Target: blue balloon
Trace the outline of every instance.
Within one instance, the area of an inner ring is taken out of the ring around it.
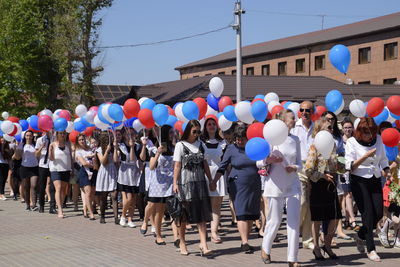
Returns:
[[[294,102],[288,101],[283,105],[284,109],[288,109],[289,105],[293,103]]]
[[[235,107],[230,105],[224,108],[223,113],[226,119],[230,121],[234,122],[238,121],[238,119],[235,113]]]
[[[104,108],[105,104],[101,104],[98,109],[98,111],[97,115],[100,121],[104,123],[105,124],[110,125],[110,122],[106,120],[102,114],[102,109]]]
[[[400,116],[392,113],[393,112],[390,112],[390,116],[397,120],[400,120]]]
[[[178,105],[184,102],[179,102],[175,103],[175,105],[173,107],[174,111]]]
[[[128,119],[124,122],[124,126],[127,127],[132,127],[133,123],[137,118],[135,117],[131,117],[133,118]]]
[[[270,151],[270,147],[268,143],[265,139],[258,137],[254,137],[248,141],[245,147],[245,152],[246,154],[250,159],[255,161],[264,159],[269,155]]]
[[[198,120],[199,114],[199,110],[197,104],[192,101],[186,101],[183,105],[182,111],[184,116],[189,120],[195,119],[193,120]]]
[[[343,97],[340,91],[336,90],[332,90],[326,95],[325,100],[325,105],[328,110],[332,112],[333,112],[337,111],[340,107],[343,101]]]
[[[380,114],[373,118],[376,124],[379,126],[380,124],[381,123],[387,120],[389,116],[389,111],[387,109],[383,109],[383,110]]]
[[[219,114],[218,112],[216,116],[218,119],[223,115],[225,114],[222,112],[219,112]]]
[[[142,105],[139,107],[142,109],[147,109],[154,110],[152,109],[156,106],[156,102],[154,100],[150,99],[145,99],[147,100],[143,101]]]
[[[119,127],[122,123],[123,122],[118,122],[113,124],[112,124],[111,128],[114,130],[116,130],[118,126]]]
[[[253,103],[251,108],[251,112],[253,116],[257,121],[262,122],[264,121],[268,114],[268,109],[267,104],[263,101],[257,101]]]
[[[68,122],[65,118],[61,118],[61,117],[57,119],[54,122],[54,130],[57,131],[65,131],[65,130],[68,126]]]
[[[210,107],[217,111],[219,111],[218,104],[218,102],[220,98],[215,97],[213,94],[209,93],[207,97],[207,102]]]
[[[17,142],[21,142],[22,139],[21,134],[17,134],[19,135],[15,135],[14,137]]]
[[[37,115],[33,115],[29,117],[29,123],[32,128],[33,129],[37,131],[41,131],[40,130],[38,126],[38,117]]]
[[[111,104],[108,109],[108,113],[111,118],[115,121],[120,122],[123,120],[123,115],[124,117],[123,111],[120,105],[118,104]]]
[[[22,131],[24,131],[28,130],[29,126],[29,123],[25,120],[20,120],[19,123],[21,125]]]
[[[259,94],[255,96],[254,99],[263,99],[264,101],[265,95]]]
[[[86,128],[86,127],[80,120],[74,123],[74,129],[79,132],[83,132]]]
[[[186,122],[182,124],[182,131],[184,132],[186,128],[187,124]]]
[[[393,147],[389,147],[385,145],[384,144],[386,155],[389,161],[395,161],[399,152],[398,148],[397,146]]]
[[[87,127],[92,127],[96,125],[90,123],[87,119],[87,115],[85,113],[85,115],[81,117],[81,122]]]
[[[346,46],[339,44],[331,48],[330,52],[329,53],[329,59],[331,63],[336,69],[342,73],[346,74],[348,70],[349,64],[350,66],[351,55],[349,50]]]
[[[164,125],[167,121],[169,116],[168,108],[163,104],[157,104],[153,109],[152,111],[152,115],[155,122],[160,126]]]
[[[170,126],[173,127],[174,127],[175,124],[178,120],[175,116],[171,115],[169,115],[167,120],[165,124]]]

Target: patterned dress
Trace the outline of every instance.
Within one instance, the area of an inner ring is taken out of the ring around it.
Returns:
[[[197,153],[192,152],[182,141],[183,149],[183,154],[180,180],[178,181],[179,195],[184,203],[188,218],[187,219],[189,223],[194,223],[209,222],[212,220],[211,211],[211,205],[208,188],[204,171],[204,149],[201,144],[199,150]]]
[[[157,167],[155,170],[155,175],[153,175],[149,181],[149,189],[148,193],[149,199],[154,198],[166,198],[172,196],[173,172],[174,169],[173,156],[161,155],[158,157]]]

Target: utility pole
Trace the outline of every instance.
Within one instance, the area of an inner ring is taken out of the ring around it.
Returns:
[[[319,15],[321,18],[321,30],[325,29],[324,28],[324,23],[326,15]]]
[[[241,42],[241,14],[245,14],[245,10],[241,10],[241,0],[237,0],[235,4],[235,8],[234,12],[235,18],[235,24],[232,26],[235,31],[236,29],[236,99],[237,103],[241,101],[241,90],[242,68],[242,63]]]

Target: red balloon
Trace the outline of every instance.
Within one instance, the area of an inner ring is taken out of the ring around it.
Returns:
[[[196,98],[192,101],[198,106],[199,111],[199,115],[198,119],[200,120],[201,119],[206,115],[208,106],[207,101],[206,103],[205,99],[198,97],[200,98]]]
[[[61,110],[58,114],[58,116],[64,118],[68,121],[71,119],[71,115],[69,111],[67,110]]]
[[[378,97],[373,97],[368,103],[367,108],[366,110],[369,117],[375,117],[379,115],[383,110],[385,105],[383,100],[382,99]]]
[[[95,114],[96,116],[98,112],[98,106],[93,106],[89,108],[89,111],[93,111]]]
[[[53,121],[51,117],[47,115],[40,115],[38,119],[38,125],[39,129],[46,132],[51,130],[53,127]]]
[[[395,121],[396,127],[400,129],[400,120],[397,120]]]
[[[394,128],[386,128],[381,134],[382,140],[385,145],[389,147],[394,147],[398,145],[400,140],[400,135],[398,130]]]
[[[127,119],[129,119],[133,117],[138,117],[138,113],[140,109],[140,106],[137,100],[132,98],[131,99],[127,99],[124,104],[123,107],[124,114]]]
[[[228,96],[225,96],[221,97],[221,98],[218,103],[218,107],[220,111],[223,111],[226,106],[233,105],[233,103],[232,99]]]
[[[314,113],[316,113],[320,116],[322,116],[323,113],[327,111],[327,108],[324,106],[317,106],[316,108],[316,112]]]
[[[7,120],[8,120],[14,123],[19,123],[19,118],[14,116],[10,116]]]
[[[74,130],[70,133],[69,134],[69,138],[70,142],[75,144],[76,142],[77,137],[80,133],[78,131]]]
[[[182,136],[183,133],[183,128],[182,130],[183,123],[184,122],[179,120],[175,123],[174,128],[179,131]]]
[[[288,101],[283,101],[279,104],[282,106],[284,106],[287,102]]]
[[[263,133],[264,124],[260,122],[258,122],[251,124],[248,128],[246,134],[248,140],[253,139],[251,138],[257,137],[264,138]]]
[[[205,119],[205,120],[212,119],[217,123],[218,123],[218,119],[217,116],[216,116],[212,114],[208,115],[207,115]]]
[[[88,137],[92,136],[93,133],[96,128],[95,126],[91,127],[87,127],[84,131],[83,133]]]
[[[396,115],[400,116],[400,96],[398,95],[394,95],[396,96],[391,96],[387,101],[387,106],[390,112]]]
[[[270,120],[272,119],[272,114],[269,112],[268,111],[267,118],[265,119]]]
[[[252,104],[257,101],[264,101],[264,99],[258,98],[254,99],[253,99],[251,103]]]
[[[271,114],[272,118],[274,116],[282,110],[284,109],[281,105],[278,105],[274,106],[271,110]]]
[[[30,125],[28,129],[29,130],[33,132],[37,132],[38,133],[42,131],[38,130],[33,129]]]
[[[152,111],[149,109],[141,109],[138,113],[138,118],[141,123],[148,129],[152,128],[155,126],[155,122],[152,116]]]
[[[169,115],[176,116],[175,113],[174,109],[173,109],[168,105],[166,105],[166,106],[168,110]]]

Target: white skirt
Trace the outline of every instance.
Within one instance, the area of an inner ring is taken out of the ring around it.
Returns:
[[[110,164],[105,165],[107,166],[101,165],[100,167],[97,175],[96,182],[96,191],[99,192],[111,192],[117,189],[117,171],[113,162]]]
[[[136,163],[131,163],[121,162],[121,164],[118,171],[118,183],[122,185],[131,186],[139,186],[140,179],[141,173]]]
[[[211,197],[215,197],[222,196],[222,197],[227,195],[227,185],[225,177],[224,176],[221,176],[216,185],[216,190],[214,191],[210,191],[209,189],[209,196]],[[218,169],[218,166],[214,165],[210,166],[209,166],[211,174],[211,177],[214,179]],[[209,181],[206,177],[206,179],[208,185]]]

